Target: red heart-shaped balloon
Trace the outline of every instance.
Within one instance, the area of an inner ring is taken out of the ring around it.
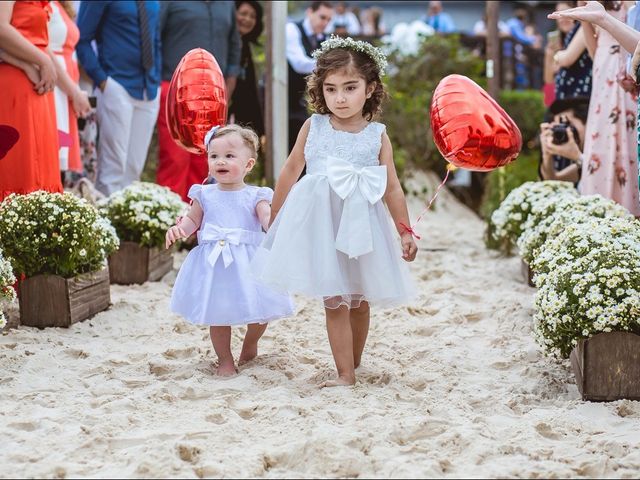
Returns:
[[[434,142],[445,159],[457,167],[478,171],[488,171],[505,165],[516,159],[522,147],[522,137],[518,126],[487,92],[471,79],[461,75],[453,74],[442,79],[436,88],[432,98],[430,116]]]
[[[8,125],[0,125],[0,159],[4,158],[8,152],[17,142],[20,136],[19,132],[15,128]]]
[[[211,53],[201,48],[191,50],[184,55],[173,74],[169,87],[166,106],[166,118],[170,133],[174,141],[181,147],[190,152],[200,154],[205,153],[204,138],[207,132],[214,126],[220,126],[226,123],[227,113],[226,90],[225,80],[219,65]]]

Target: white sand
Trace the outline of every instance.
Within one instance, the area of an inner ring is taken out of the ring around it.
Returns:
[[[421,252],[412,269],[421,291],[420,299],[411,307],[374,312],[369,340],[355,388],[319,390],[316,385],[334,374],[321,305],[298,298],[297,316],[271,325],[261,345],[261,355],[234,379],[222,380],[212,376],[213,354],[206,327],[193,327],[167,311],[173,272],[162,281],[135,287],[112,286],[112,308],[89,320],[65,329],[14,328],[0,336],[0,477],[440,477],[639,477],[640,468],[640,402],[621,401],[603,404],[581,402],[568,363],[558,364],[542,355],[532,337],[532,290],[521,281],[518,258],[503,258],[483,248],[483,223],[445,191],[419,227]],[[243,329],[234,329],[234,349],[238,352]],[[412,199],[412,218],[416,218],[422,204]]]

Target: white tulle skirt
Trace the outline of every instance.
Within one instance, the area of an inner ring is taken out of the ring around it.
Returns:
[[[364,300],[375,306],[385,308],[410,302],[415,295],[415,289],[406,264],[402,257],[401,247],[386,208],[381,201],[365,205],[360,215],[369,215],[373,250],[354,259],[336,249],[335,241],[342,215],[344,202],[331,188],[326,176],[310,174],[305,176],[292,188],[286,201],[256,253],[251,266],[254,275],[258,281],[282,292],[302,294],[311,297],[321,298],[327,308],[337,308],[343,305],[356,309]]]

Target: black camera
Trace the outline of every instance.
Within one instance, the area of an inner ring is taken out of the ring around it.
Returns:
[[[571,128],[575,142],[579,145],[579,136],[576,128],[572,124],[565,122],[561,122],[563,123],[556,124],[551,127],[552,133],[552,143],[559,145],[564,144],[568,142],[569,138],[567,131],[568,128]]]

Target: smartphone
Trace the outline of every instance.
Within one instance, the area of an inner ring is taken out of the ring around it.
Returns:
[[[556,43],[559,38],[560,33],[558,30],[554,30],[547,33],[546,38],[547,36],[547,42],[550,43]]]
[[[92,108],[96,108],[97,102],[97,97],[95,96],[89,96],[88,98],[90,105]]]

